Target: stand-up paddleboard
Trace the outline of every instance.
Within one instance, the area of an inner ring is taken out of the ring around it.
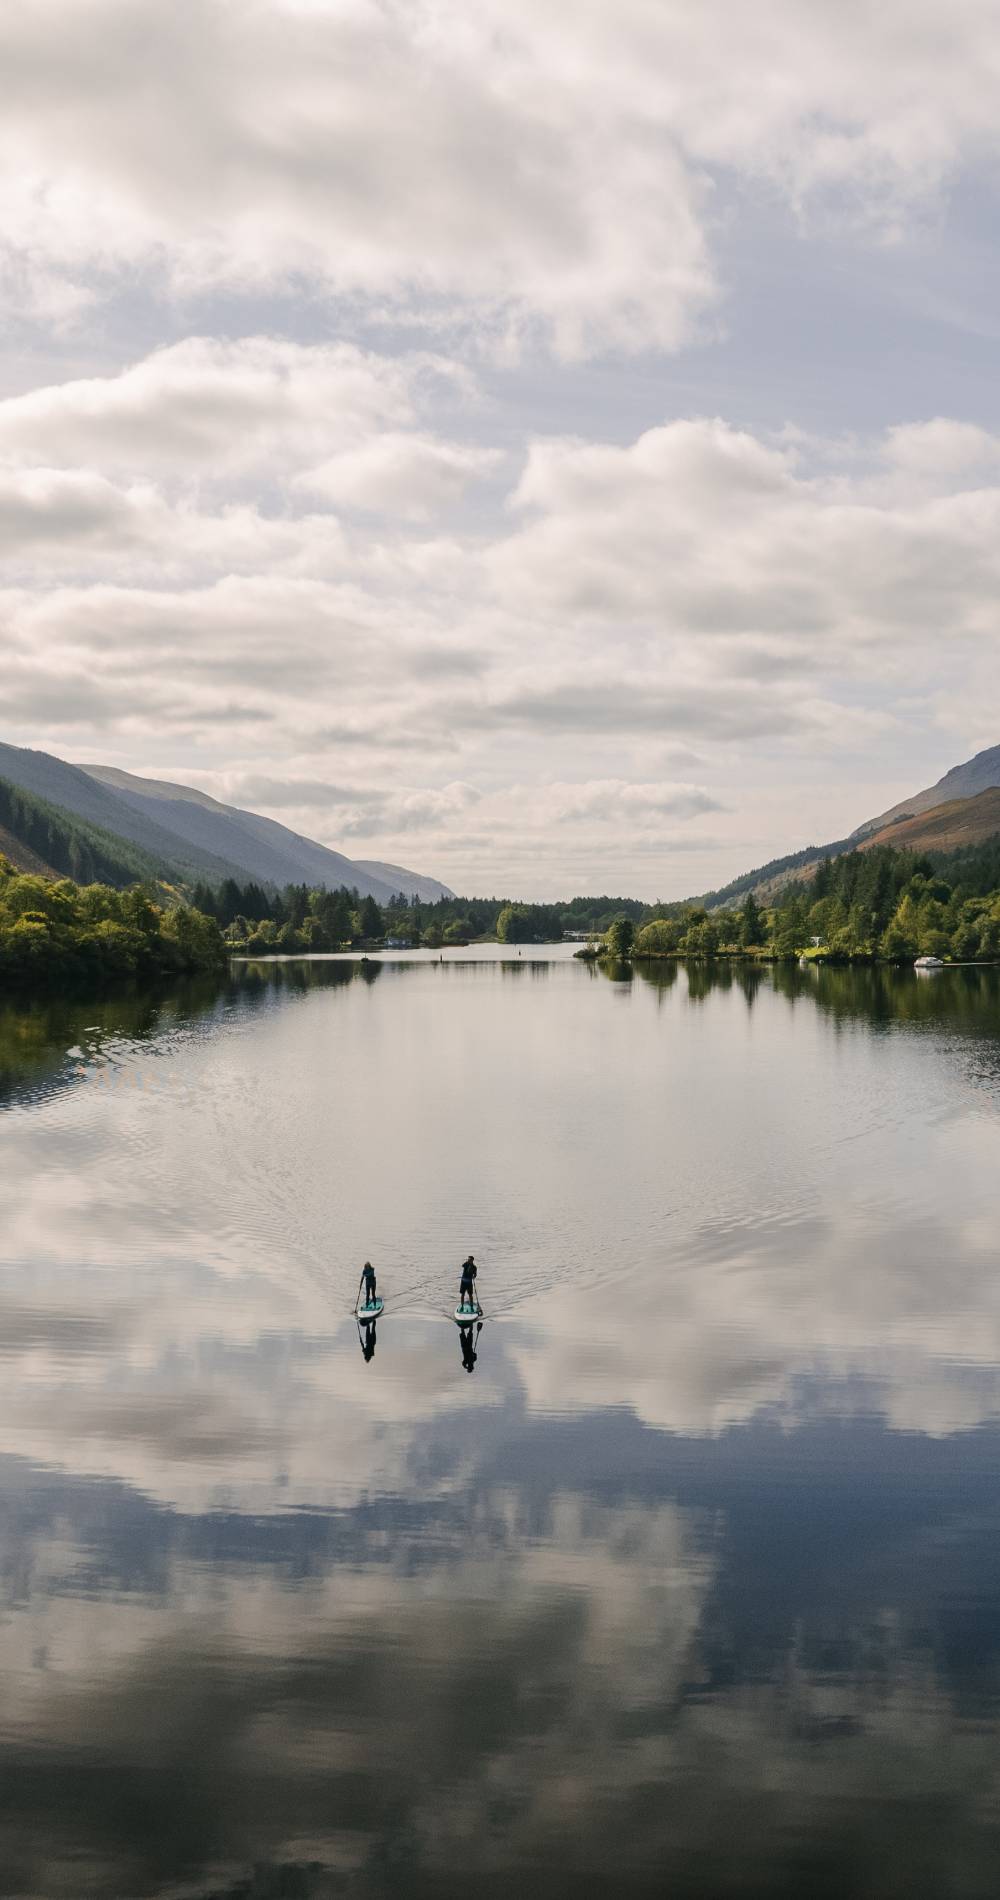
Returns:
[[[482,1316],[479,1308],[465,1305],[459,1305],[454,1310],[454,1319],[461,1327],[472,1324],[479,1320]]]
[[[383,1314],[384,1304],[382,1297],[377,1296],[375,1300],[362,1306],[357,1309],[357,1318],[362,1325],[370,1324]]]

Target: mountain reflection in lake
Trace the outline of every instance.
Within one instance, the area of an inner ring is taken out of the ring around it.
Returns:
[[[0,1633],[0,1895],[304,1900],[467,1895],[987,1896],[1000,1879],[1000,1322],[996,1198],[1000,1169],[1000,975],[657,967],[599,972],[560,954],[243,966],[228,983],[139,999],[0,1012],[3,1227],[0,1237],[0,1463],[4,1612]],[[460,1261],[474,1251],[487,1321],[468,1353],[451,1319]],[[352,1315],[361,1261],[371,1257],[388,1305],[368,1354]]]

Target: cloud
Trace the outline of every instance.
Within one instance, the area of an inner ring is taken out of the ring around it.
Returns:
[[[38,10],[5,16],[0,52],[16,106],[0,137],[0,210],[11,253],[36,269],[52,260],[101,279],[126,267],[164,268],[178,290],[211,284],[271,286],[309,278],[339,291],[392,301],[415,296],[427,306],[457,297],[505,330],[543,321],[565,354],[582,351],[592,336],[629,343],[638,335],[673,345],[712,290],[698,208],[703,189],[666,133],[634,119],[627,97],[608,95],[600,113],[585,111],[573,77],[548,59],[529,18],[419,4],[409,11],[362,3],[336,10],[255,1],[237,14],[221,0],[145,18],[137,34],[132,0],[43,0]]]
[[[317,496],[399,523],[424,519],[458,501],[468,483],[488,472],[500,458],[493,448],[448,441],[418,426],[422,406],[470,397],[473,385],[458,366],[422,353],[391,359],[347,345],[305,347],[259,336],[234,341],[195,337],[153,353],[112,375],[54,384],[0,402],[0,544],[15,562],[46,561],[97,573],[95,559],[115,560],[119,575],[137,576],[154,566],[173,578],[280,567],[288,571],[343,572],[352,564],[352,552],[335,516],[314,510]]]
[[[337,813],[336,820],[338,834],[350,839],[390,835],[398,838],[413,833],[432,835],[440,830],[454,830],[456,823],[464,825],[467,814],[478,805],[481,795],[474,786],[457,781],[435,790],[414,789],[392,794],[380,792],[370,793],[361,810]]]
[[[175,586],[217,576],[274,572],[346,575],[356,567],[354,554],[337,518],[328,514],[299,516],[265,514],[251,504],[230,502],[216,509],[170,498],[150,482],[119,484],[90,469],[0,468],[0,544],[9,580],[48,582],[55,568],[64,577],[104,581],[111,570],[117,582]]]
[[[945,417],[937,417],[925,422],[894,426],[887,431],[884,447],[885,460],[900,472],[931,479],[935,485],[947,489],[957,478],[995,475],[1000,467],[1000,435],[974,424]]]
[[[300,292],[304,283],[429,322],[463,312],[502,342],[543,330],[563,357],[612,348],[677,347],[717,296],[709,239],[718,200],[740,208],[733,183],[765,186],[797,215],[853,221],[892,237],[965,166],[996,152],[998,93],[989,10],[967,5],[945,24],[931,0],[895,1],[874,13],[767,0],[749,17],[735,0],[711,0],[701,8],[626,0],[612,14],[596,4],[423,0],[401,9],[358,0],[348,7],[304,6],[297,0],[254,0],[237,10],[221,0],[136,14],[134,0],[41,0],[3,12],[0,57],[9,82],[0,145],[0,217],[11,270],[39,287],[35,307],[61,321],[73,303],[142,270],[182,293],[209,285]]]
[[[453,443],[413,434],[385,432],[333,457],[314,469],[306,470],[295,478],[297,487],[345,507],[398,515],[409,520],[422,520],[460,498],[469,483],[487,473],[500,459],[498,451]]]
[[[587,848],[599,883],[626,871],[635,888],[648,891],[654,845],[690,854],[689,820],[721,808],[736,813],[726,841],[705,835],[702,865],[675,872],[685,889],[712,884],[778,851],[847,832],[868,814],[838,760],[882,750],[928,714],[958,723],[995,698],[1000,679],[993,632],[1000,567],[1000,488],[990,467],[992,437],[940,418],[851,448],[765,438],[705,417],[663,424],[624,444],[561,437],[532,443],[505,515],[437,535],[406,517],[424,487],[435,498],[490,459],[427,433],[414,406],[412,429],[383,426],[381,364],[350,356],[347,381],[361,388],[334,484],[379,496],[389,513],[338,517],[296,510],[318,437],[310,404],[326,388],[334,411],[344,363],[338,354],[203,348],[194,357],[225,396],[204,426],[215,431],[228,402],[247,403],[250,464],[179,483],[189,423],[166,420],[159,481],[107,477],[87,467],[0,466],[0,535],[13,585],[0,596],[4,651],[0,712],[12,740],[92,752],[91,729],[116,763],[183,776],[214,731],[225,734],[220,778],[270,784],[265,803],[334,846],[362,838],[373,855],[438,854],[454,887],[492,884],[491,852],[502,852],[514,886],[543,896],[586,874]],[[37,410],[46,448],[81,453],[105,416],[114,445],[123,413],[139,400],[155,440],[183,350],[166,377],[156,357],[100,384],[96,406],[70,383]],[[817,779],[813,806],[795,800],[796,831],[777,818],[780,786],[823,762],[841,786],[833,810]],[[759,779],[764,746],[775,833],[751,829],[744,786]],[[23,410],[0,404],[8,455],[30,444]],[[421,371],[408,364],[397,393],[418,406]],[[280,508],[268,509],[269,456],[285,482]],[[667,759],[678,744],[699,753],[695,773]],[[615,852],[611,811],[630,857]]]
[[[126,553],[135,540],[149,537],[148,515],[157,508],[157,497],[147,488],[124,492],[103,476],[89,470],[60,470],[36,467],[26,470],[0,469],[0,547],[8,554],[38,548],[50,559],[53,548],[68,545],[78,552],[83,544],[102,551],[105,559]]]
[[[563,440],[534,444],[512,503],[529,516],[523,528],[488,552],[489,569],[502,593],[514,603],[535,597],[549,609],[607,625],[611,639],[622,618],[659,635],[729,635],[786,639],[803,647],[816,637],[837,638],[841,650],[942,627],[943,616],[949,634],[985,632],[988,599],[1000,576],[995,539],[1000,490],[957,487],[945,495],[913,498],[904,506],[847,477],[821,478],[798,470],[792,449],[771,446],[716,419],[693,419],[649,430],[627,447]],[[906,452],[898,437],[889,440],[889,454]]]
[[[225,776],[216,773],[210,775],[212,795],[243,806],[260,806],[317,810],[359,803],[370,797],[371,793],[360,788],[335,784],[323,780],[294,778],[276,779],[257,774],[236,774]],[[206,775],[202,773],[188,773],[187,782],[200,786]]]
[[[598,821],[605,823],[660,824],[665,817],[684,819],[723,809],[719,802],[697,785],[662,783],[635,783],[609,779],[580,784],[552,785],[545,788],[543,796],[554,822]]]
[[[533,728],[552,735],[670,736],[690,732],[717,738],[763,737],[788,733],[804,723],[800,706],[767,690],[744,684],[730,688],[720,681],[675,686],[651,673],[621,680],[600,669],[596,678],[582,680],[571,673],[506,693],[469,712],[469,721],[488,727],[498,725],[529,730]]]
[[[605,852],[612,838],[640,855],[650,849],[689,849],[687,842],[669,827],[722,809],[718,801],[701,786],[672,783],[644,783],[609,779],[495,786],[485,790],[459,780],[431,791],[414,788],[356,787],[343,797],[304,799],[295,816],[304,829],[319,828],[347,843],[366,838],[409,840],[419,839],[428,854],[476,852],[506,860],[512,853],[557,865],[561,856]],[[704,833],[694,848],[704,848]]]
[[[403,622],[393,606],[354,586],[257,576],[230,576],[211,585],[181,589],[100,585],[9,591],[0,598],[6,664],[0,682],[0,715],[8,721],[73,727],[84,723],[94,702],[103,706],[102,726],[122,722],[127,730],[178,734],[225,717],[275,720],[293,745],[304,723],[313,724],[317,705],[339,708],[346,725],[352,715],[361,734],[377,729],[386,737],[396,723],[419,729],[421,705],[440,689],[421,686],[421,670],[429,652],[439,663],[443,643],[433,627],[421,631],[414,615]]]
[[[336,443],[358,445],[376,428],[413,421],[421,378],[436,375],[453,381],[457,375],[442,359],[418,356],[391,360],[348,344],[305,346],[265,336],[226,339],[194,336],[158,350],[117,373],[47,386],[0,402],[0,459],[67,466],[99,463],[102,469],[134,469],[203,478],[265,464],[269,472],[299,466]]]

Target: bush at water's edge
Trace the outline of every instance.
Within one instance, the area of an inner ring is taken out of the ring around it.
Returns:
[[[155,891],[141,886],[122,891],[103,884],[79,885],[69,879],[53,880],[15,873],[7,859],[0,856],[0,985],[9,993],[46,993],[58,988],[96,987],[134,978],[150,979],[225,969],[228,951],[216,920],[185,904],[158,903]]]

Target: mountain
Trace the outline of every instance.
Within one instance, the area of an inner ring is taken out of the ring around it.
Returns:
[[[920,852],[948,852],[984,842],[1000,833],[1000,786],[995,785],[971,797],[951,800],[917,812],[907,814],[858,840],[855,848],[865,851],[883,845]]]
[[[68,876],[81,883],[101,882],[121,888],[137,882],[157,881],[169,876],[171,868],[100,827],[72,817],[68,812],[0,777],[0,850],[19,871],[50,877]]]
[[[687,900],[712,910],[732,907],[751,889],[760,902],[772,902],[787,884],[812,879],[819,860],[883,844],[920,852],[950,852],[979,844],[1000,833],[1000,745],[988,748],[947,772],[935,785],[910,796],[877,817],[866,820],[846,838],[825,845],[814,846],[774,860],[733,880],[721,889]]]
[[[352,864],[355,871],[361,871],[388,884],[408,897],[415,897],[422,903],[433,903],[442,898],[451,898],[456,895],[448,886],[429,876],[415,874],[401,867],[376,861],[356,860]]]
[[[16,873],[38,875],[48,878],[55,878],[58,874],[54,868],[41,859],[12,832],[0,823],[0,857],[6,858]]]
[[[899,821],[948,803],[973,799],[982,792],[1000,786],[1000,744],[983,750],[970,760],[951,769],[933,786],[908,797],[876,818],[867,820],[851,834],[854,840],[879,832]]]
[[[819,860],[836,856],[852,847],[848,839],[823,846],[811,846],[772,860],[732,880],[724,886],[684,900],[685,904],[702,906],[711,911],[730,908],[750,890],[761,900],[770,901],[787,883],[812,878]]]
[[[446,886],[399,867],[362,865],[267,818],[222,803],[190,787],[140,777],[101,765],[73,765],[46,753],[0,744],[0,777],[76,819],[128,842],[174,877],[217,885],[227,878],[282,887],[291,883],[331,888],[346,885],[385,904],[395,893],[451,895]]]
[[[240,874],[235,866],[209,852],[187,849],[175,832],[133,810],[108,787],[101,785],[80,768],[46,753],[0,744],[0,777],[61,809],[62,813],[97,827],[137,847],[162,867],[168,867],[181,877],[218,883],[226,877]]]
[[[356,887],[362,896],[370,894],[383,904],[399,891],[408,896],[416,892],[423,898],[453,895],[444,885],[400,867],[355,861],[268,818],[221,802],[194,788],[154,779],[141,778],[112,767],[83,763],[79,769],[118,795],[132,811],[178,835],[187,850],[206,851],[237,866],[241,876],[277,886],[302,882],[320,888]]]

